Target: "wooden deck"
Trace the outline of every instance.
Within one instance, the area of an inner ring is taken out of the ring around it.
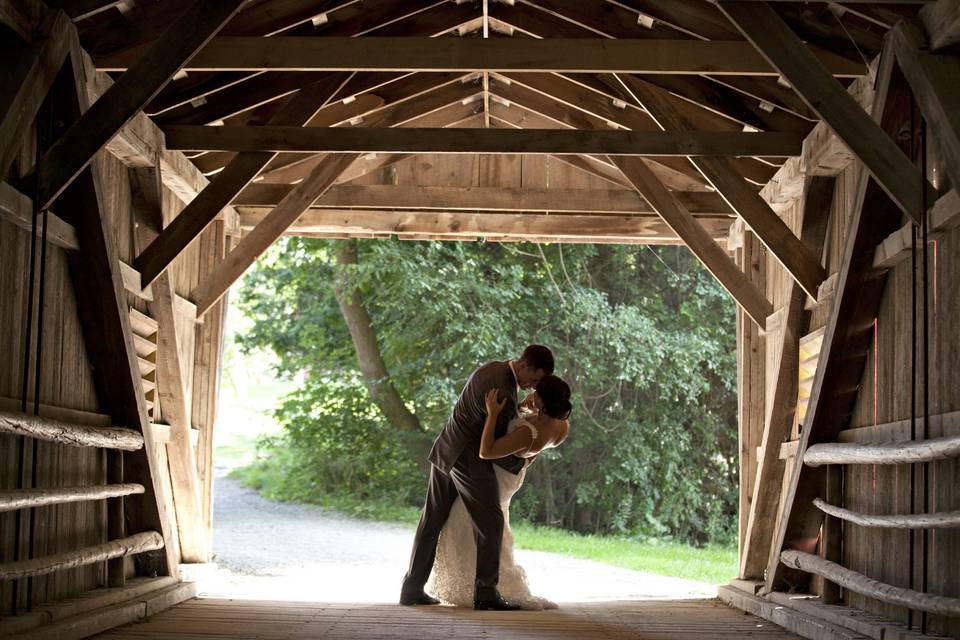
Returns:
[[[728,607],[716,600],[607,602],[567,605],[558,610],[541,612],[481,612],[449,607],[404,607],[382,604],[338,604],[252,601],[206,598],[198,598],[178,605],[145,621],[124,626],[99,636],[103,640],[146,640],[156,638],[175,640],[194,640],[224,638],[273,640],[318,638],[359,640],[372,639],[414,638],[418,640],[482,638],[621,639],[657,640],[662,639],[706,638],[717,640],[740,638],[798,638],[773,624]]]

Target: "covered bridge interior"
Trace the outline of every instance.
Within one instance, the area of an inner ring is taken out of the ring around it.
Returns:
[[[960,290],[960,229],[960,1],[793,2],[738,0],[0,0],[0,636],[80,638],[140,619],[135,637],[219,636],[424,637],[506,632],[525,637],[783,637],[787,632],[756,618],[733,615],[732,605],[809,638],[902,638],[936,634],[960,639],[960,384]],[[685,244],[737,302],[740,454],[740,576],[718,593],[724,603],[616,603],[506,621],[496,613],[290,606],[191,601],[196,586],[180,579],[180,566],[210,561],[212,459],[227,291],[258,256],[283,234],[449,241]]]

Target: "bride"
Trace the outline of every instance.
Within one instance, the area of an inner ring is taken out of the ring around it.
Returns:
[[[531,594],[524,569],[515,562],[513,551],[514,538],[509,523],[509,505],[513,496],[523,483],[526,469],[541,451],[558,446],[565,440],[569,432],[570,388],[560,377],[547,375],[537,384],[536,389],[521,405],[522,412],[509,423],[507,434],[494,440],[495,425],[506,401],[498,400],[496,389],[491,389],[485,396],[487,415],[481,438],[480,457],[488,460],[500,458],[513,454],[526,459],[524,467],[516,476],[497,465],[492,465],[496,475],[504,521],[498,588],[503,597],[525,609],[536,610],[558,607],[554,603]],[[435,563],[425,590],[445,603],[468,607],[473,606],[477,552],[472,522],[462,501],[458,496],[440,535]]]

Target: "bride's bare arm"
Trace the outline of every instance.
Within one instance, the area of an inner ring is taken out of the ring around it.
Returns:
[[[534,438],[530,429],[517,428],[512,432],[500,438],[494,439],[497,419],[506,401],[498,401],[498,390],[494,388],[487,392],[485,399],[487,415],[482,434],[479,454],[481,458],[486,460],[502,458],[512,454],[521,453],[527,451],[533,443]]]

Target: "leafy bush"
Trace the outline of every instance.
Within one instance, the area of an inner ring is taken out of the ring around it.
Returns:
[[[735,534],[737,497],[734,304],[684,248],[594,245],[504,245],[489,243],[418,243],[379,240],[359,243],[359,264],[350,268],[352,283],[371,317],[392,382],[423,425],[423,434],[402,433],[388,425],[371,401],[359,375],[351,340],[332,293],[334,242],[300,238],[277,244],[245,279],[240,301],[254,328],[241,339],[242,348],[271,348],[280,358],[280,374],[304,381],[276,412],[286,429],[282,438],[266,444],[258,473],[280,498],[416,507],[422,502],[426,476],[410,451],[418,451],[438,433],[470,371],[482,362],[515,356],[531,341],[553,347],[560,375],[570,382],[575,397],[571,436],[562,448],[540,455],[514,505],[515,518],[586,533],[670,537],[698,543],[730,541]]]

